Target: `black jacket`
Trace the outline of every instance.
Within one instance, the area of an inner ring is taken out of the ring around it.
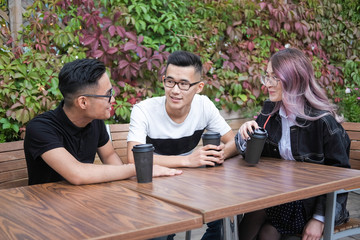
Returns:
[[[335,166],[349,168],[349,160],[350,140],[346,132],[341,125],[337,122],[332,115],[326,115],[315,121],[308,121],[300,118],[296,118],[297,123],[302,127],[295,125],[290,128],[291,149],[293,157],[297,161],[307,162]],[[268,138],[263,149],[262,156],[281,158],[278,145],[282,135],[282,131],[281,118],[278,111],[273,113],[266,125],[266,129],[268,133]],[[308,220],[315,214],[325,216],[325,211],[326,195],[303,200],[307,218]],[[336,218],[336,225],[343,222],[348,217],[348,213],[346,209],[347,194],[340,194],[337,199],[337,204],[341,204],[341,210]],[[273,111],[275,104],[269,101],[265,101],[264,106],[261,113],[256,120],[259,126],[263,127],[268,117],[268,114]],[[324,112],[312,109],[306,112],[311,116],[319,115]]]

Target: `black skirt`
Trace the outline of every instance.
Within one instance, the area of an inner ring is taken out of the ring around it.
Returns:
[[[270,224],[274,226],[280,234],[302,234],[304,228],[306,223],[305,216],[305,211],[302,200],[291,202],[280,205],[265,209],[267,217],[267,219],[270,223]]]

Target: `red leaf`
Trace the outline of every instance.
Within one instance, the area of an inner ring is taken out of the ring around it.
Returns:
[[[132,63],[130,64],[133,69],[138,70],[140,69],[140,66],[136,63]]]
[[[253,42],[248,42],[248,47],[249,51],[252,51],[253,50],[255,46]]]
[[[109,54],[113,54],[117,52],[118,50],[118,48],[114,47],[109,48],[106,52]]]
[[[252,92],[255,97],[258,98],[260,94],[260,90],[258,89],[253,89]]]
[[[269,22],[270,29],[274,29],[274,21],[272,18]]]
[[[124,47],[125,52],[126,51],[131,50],[136,50],[137,46],[135,43],[131,42],[127,42]]]
[[[225,59],[225,60],[229,60],[229,57],[227,55],[223,54],[221,54],[221,57]]]
[[[161,52],[161,50],[162,52],[165,47],[165,45],[161,45],[159,48],[160,53]]]
[[[144,37],[145,36],[140,35],[138,38],[138,43],[141,43],[143,41]]]
[[[88,37],[84,37],[82,41],[83,45],[86,45],[84,46],[89,45],[92,43],[97,39],[92,36],[86,36]]]
[[[122,14],[120,11],[117,11],[114,15],[114,22],[115,22],[119,19]]]
[[[241,64],[241,62],[234,62],[234,65],[240,70],[238,71],[242,71],[243,67]]]
[[[104,52],[100,50],[98,50],[94,51],[95,52],[91,55],[96,58],[100,58],[104,53]]]
[[[22,104],[18,102],[14,104],[10,107],[10,109],[14,109],[18,107],[23,105],[25,103],[22,103]],[[24,99],[21,100],[21,96],[20,99],[22,102],[23,100]]]
[[[158,69],[160,67],[160,63],[158,61],[154,61],[152,62],[154,66],[155,65]]]
[[[284,29],[287,31],[290,31],[290,24],[289,23],[285,23],[284,25]]]
[[[267,6],[270,12],[272,12],[274,8],[273,8],[272,4],[268,4]]]
[[[94,51],[98,49],[99,45],[99,41],[96,39],[91,45],[91,49]]]
[[[116,28],[116,32],[119,33],[117,34],[123,38],[125,37],[125,32],[126,32],[124,28],[120,26],[117,26]]]
[[[143,63],[148,60],[146,57],[142,57],[144,58],[141,58],[139,62],[142,63]]]
[[[151,70],[152,68],[152,64],[150,60],[149,62],[148,60],[147,65],[148,70]]]
[[[100,41],[102,46],[105,50],[109,49],[109,40],[106,38],[102,36],[101,35]]]
[[[267,5],[267,3],[263,2],[262,2],[259,4],[261,9],[262,11]]]
[[[125,33],[126,37],[127,37],[132,40],[135,41],[137,41],[137,37],[135,33],[131,32],[127,32]]]
[[[113,25],[109,27],[109,33],[112,38],[115,34],[116,29],[115,26],[113,26]]]
[[[119,81],[116,83],[118,83],[120,87],[125,87],[125,82],[123,81]]]
[[[232,24],[233,27],[234,25],[234,27],[242,24],[242,20],[238,21],[237,21]]]
[[[155,59],[162,60],[162,56],[159,54],[152,56],[152,59]]]
[[[232,26],[228,26],[226,30],[226,32],[229,36],[232,31],[233,31],[233,27]]]
[[[129,65],[129,62],[125,60],[121,60],[119,63],[119,68],[122,69],[123,69]]]
[[[144,51],[143,47],[138,46],[136,50],[137,53],[139,57],[143,57],[145,54],[145,49]]]
[[[137,70],[133,68],[132,67],[130,71],[132,76],[136,77],[137,75],[138,70]]]

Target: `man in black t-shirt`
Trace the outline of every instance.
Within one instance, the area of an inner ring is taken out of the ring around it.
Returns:
[[[113,147],[106,130],[104,120],[109,118],[114,99],[112,86],[103,63],[94,59],[82,59],[65,64],[59,75],[59,87],[64,99],[55,110],[49,111],[34,118],[27,124],[24,146],[29,178],[29,185],[43,183],[60,181],[64,179],[73,184],[87,184],[104,182],[128,178],[135,175],[135,168],[133,164],[123,164]],[[153,172],[154,176],[173,175],[180,174],[181,171],[155,165]],[[104,164],[100,165],[93,164],[96,152]]]

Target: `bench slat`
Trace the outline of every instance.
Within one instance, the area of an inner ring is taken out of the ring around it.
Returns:
[[[13,170],[15,171],[0,172],[0,183],[2,182],[13,181],[19,179],[24,179],[28,177],[27,168],[21,168],[23,169]]]
[[[360,132],[348,130],[346,130],[348,134],[350,139],[353,141],[359,141],[360,139]]]
[[[117,140],[113,141],[113,146],[115,149],[120,148],[127,148],[127,142],[123,140]]]
[[[13,160],[21,159],[25,159],[25,156],[24,151],[22,148],[21,150],[17,150],[4,152],[0,152],[0,163],[3,162],[5,162]]]
[[[109,124],[110,131],[113,132],[128,132],[129,130],[129,128],[130,124]]]
[[[111,132],[111,137],[113,141],[116,140],[125,140],[126,142],[127,138],[128,132]]]
[[[20,169],[25,168],[27,167],[25,159],[17,159],[19,160],[15,160],[4,162],[0,162],[0,173],[3,172],[11,171]]]
[[[343,128],[348,131],[356,131],[360,132],[360,123],[354,122],[346,122],[342,123]]]
[[[334,231],[335,233],[346,230],[354,228],[360,227],[360,219],[354,218],[350,218],[348,222],[335,227]]]
[[[0,153],[6,152],[10,152],[16,150],[23,150],[23,143],[24,141],[22,140],[20,141],[9,142],[1,143],[0,146]]]
[[[360,152],[360,141],[353,141],[352,140],[350,149],[353,150],[359,150]]]

